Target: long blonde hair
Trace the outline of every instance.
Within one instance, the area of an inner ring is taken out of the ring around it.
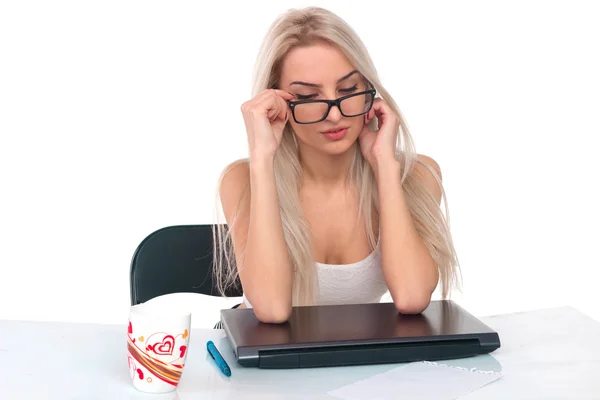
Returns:
[[[349,61],[376,90],[378,94],[400,117],[400,130],[398,136],[396,155],[402,169],[401,183],[414,224],[438,266],[443,298],[448,298],[452,287],[457,284],[458,263],[449,228],[446,196],[440,179],[435,170],[424,164],[435,176],[440,186],[445,206],[445,217],[438,203],[414,172],[414,163],[418,161],[413,142],[404,118],[396,103],[382,85],[366,48],[352,28],[341,18],[329,11],[318,7],[310,7],[302,9],[293,9],[276,19],[267,33],[259,52],[254,71],[252,98],[265,89],[277,87],[280,77],[282,60],[293,47],[325,42],[338,47]],[[294,132],[288,124],[284,130],[282,140],[275,156],[275,176],[285,239],[294,271],[293,305],[314,305],[316,288],[316,268],[312,250],[310,230],[303,216],[299,195],[302,174]],[[377,242],[372,224],[372,212],[379,213],[379,201],[374,173],[356,145],[350,176],[358,187],[359,203],[359,215],[363,217],[371,248],[375,250]],[[222,294],[238,281],[236,262],[230,235],[232,226],[237,222],[235,218],[225,230],[221,224],[215,224],[213,261],[213,275]],[[371,123],[375,128],[377,123],[375,118]],[[246,195],[250,192],[247,186]]]

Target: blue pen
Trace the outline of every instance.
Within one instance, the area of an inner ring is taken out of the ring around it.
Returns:
[[[208,352],[211,356],[214,359],[221,370],[226,376],[231,376],[231,371],[228,365],[221,355],[220,353],[212,341],[209,340],[207,343],[207,348]]]

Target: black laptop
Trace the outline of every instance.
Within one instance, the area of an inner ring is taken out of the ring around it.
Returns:
[[[393,303],[381,303],[294,307],[290,319],[282,324],[268,324],[258,321],[252,309],[227,309],[221,311],[223,326],[238,363],[242,366],[261,368],[289,368],[322,367],[443,360],[468,357],[492,352],[500,347],[499,334],[451,300],[432,301],[423,313],[416,315],[399,314]]]

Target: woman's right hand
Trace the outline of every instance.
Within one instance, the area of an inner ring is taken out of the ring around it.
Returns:
[[[276,151],[282,139],[283,130],[285,127],[291,114],[286,100],[293,100],[294,96],[287,92],[276,89],[266,89],[250,100],[244,103],[241,108],[247,132],[251,159],[267,157],[274,157]]]

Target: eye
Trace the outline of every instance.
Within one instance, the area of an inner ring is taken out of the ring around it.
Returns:
[[[349,93],[353,92],[357,90],[357,84],[355,84],[355,85],[349,88],[339,89],[340,92],[345,93]]]
[[[307,95],[303,95],[297,94],[294,96],[299,100],[308,100],[315,96],[314,94]]]

